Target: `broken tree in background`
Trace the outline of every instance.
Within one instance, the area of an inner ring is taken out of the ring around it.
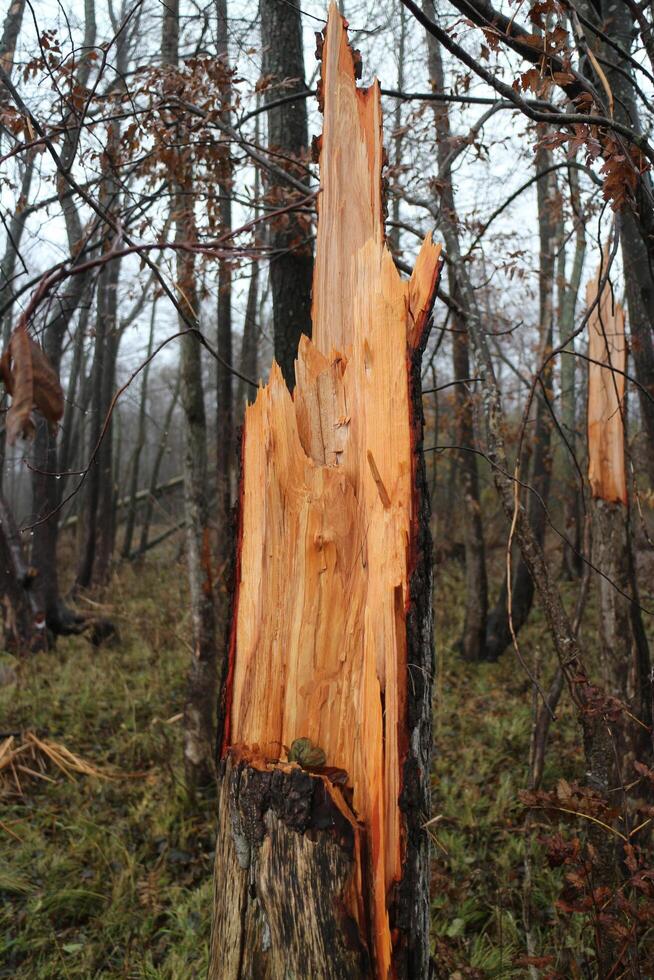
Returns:
[[[629,523],[630,519],[625,460],[625,379],[627,350],[624,313],[600,267],[596,276],[587,286],[587,301],[589,309],[595,303],[589,318],[588,435],[588,472],[593,508],[593,563],[602,573],[598,578],[600,621],[600,644],[603,681],[606,691],[629,705],[635,717],[649,727],[652,721],[652,699],[649,649],[640,611]],[[651,759],[651,736],[644,736],[640,725],[637,743],[638,755]]]
[[[401,280],[384,240],[381,173],[382,159],[380,87],[355,88],[355,56],[348,46],[344,21],[331,5],[322,58],[323,134],[318,144],[321,184],[312,313],[313,341],[302,339],[297,362],[295,395],[291,396],[277,366],[245,415],[237,580],[228,676],[224,693],[224,730],[210,977],[416,977],[426,975],[429,951],[428,844],[424,824],[428,818],[432,664],[431,621],[431,553],[421,448],[420,360],[440,265],[440,247],[425,239],[410,282]]]

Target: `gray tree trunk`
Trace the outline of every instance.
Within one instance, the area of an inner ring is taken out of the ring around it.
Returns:
[[[476,453],[463,451],[458,458],[464,507],[462,515],[465,553],[466,587],[464,624],[461,644],[463,656],[470,661],[483,658],[486,639],[488,596],[485,549]],[[451,149],[449,115],[447,105],[436,103],[435,111],[441,216],[439,227],[443,234],[448,254],[448,276],[451,295],[464,310],[476,300],[467,269],[461,258],[458,224],[450,161]],[[464,383],[455,386],[456,412],[456,444],[472,449],[475,443],[472,395]],[[467,326],[464,318],[455,314],[453,321],[453,370],[455,379],[470,378]],[[445,84],[441,50],[435,39],[427,35],[428,64],[431,83],[435,91],[445,92]],[[423,8],[430,17],[435,17],[434,0],[424,0]]]
[[[184,714],[184,756],[187,785],[191,794],[199,787],[212,785],[215,777],[214,749],[215,745],[217,675],[217,652],[207,485],[207,430],[200,342],[192,332],[181,337],[181,397],[185,426],[184,483],[188,573],[190,591],[193,646]],[[176,241],[195,240],[196,234],[192,194],[182,192],[192,190],[191,164],[181,159],[175,184]],[[180,296],[186,319],[180,319],[180,329],[187,329],[187,320],[196,325],[199,321],[199,298],[197,294],[193,254],[179,249],[177,253],[177,274]],[[178,61],[179,21],[179,0],[171,0],[163,10],[162,59],[165,65],[176,66]],[[179,181],[183,179],[186,185],[183,189]]]

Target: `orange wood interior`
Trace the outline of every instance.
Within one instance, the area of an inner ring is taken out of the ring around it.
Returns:
[[[589,339],[588,425],[589,479],[592,495],[610,502],[627,503],[626,474],[625,470],[623,409],[625,381],[623,373],[626,369],[625,317],[622,306],[615,301],[610,287],[606,282],[599,301],[588,320]],[[587,288],[587,303],[589,308],[597,297],[600,284],[600,271]]]

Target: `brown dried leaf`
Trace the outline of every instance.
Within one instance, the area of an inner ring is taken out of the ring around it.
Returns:
[[[34,425],[31,415],[33,404],[33,379],[32,360],[29,337],[25,325],[19,325],[12,335],[8,349],[11,361],[12,403],[7,414],[6,428],[8,445],[13,445],[20,436],[27,438],[34,434]]]
[[[4,383],[7,391],[12,397],[12,403],[7,415],[7,442],[12,446],[19,437],[30,438],[34,433],[34,424],[31,410],[36,407],[48,422],[52,432],[62,416],[64,407],[63,394],[57,374],[40,346],[28,336],[26,325],[22,324],[16,328],[0,361],[0,377]]]
[[[62,417],[64,409],[64,400],[63,393],[59,379],[52,365],[40,346],[30,339],[33,370],[33,390],[34,404],[48,422],[51,431],[56,430],[56,425]]]

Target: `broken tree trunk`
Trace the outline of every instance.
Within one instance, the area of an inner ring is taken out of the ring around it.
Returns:
[[[594,280],[587,287],[587,301],[589,307],[599,298],[589,318],[588,437],[589,482],[592,496],[593,536],[593,563],[602,574],[598,579],[600,626],[600,646],[603,681],[606,691],[628,705],[645,726],[651,725],[652,714],[649,647],[641,618],[632,550],[625,461],[625,387],[626,353],[625,320],[622,306],[614,300],[610,284],[602,282],[601,267]],[[635,732],[626,732],[627,744],[622,743],[622,764],[626,765],[625,752],[630,750],[646,758],[651,757],[651,740],[642,738],[643,728]]]
[[[236,584],[228,674],[223,695],[223,735],[210,978],[354,977],[426,977],[428,970],[428,820],[432,665],[430,537],[421,441],[420,361],[440,266],[440,248],[426,238],[410,282],[402,281],[384,241],[381,174],[382,160],[380,94],[377,83],[367,90],[355,88],[355,56],[348,46],[344,22],[332,3],[323,48],[321,97],[324,101],[324,130],[319,145],[321,186],[313,299],[313,341],[302,339],[296,364],[296,388],[291,397],[277,365],[245,415]]]

